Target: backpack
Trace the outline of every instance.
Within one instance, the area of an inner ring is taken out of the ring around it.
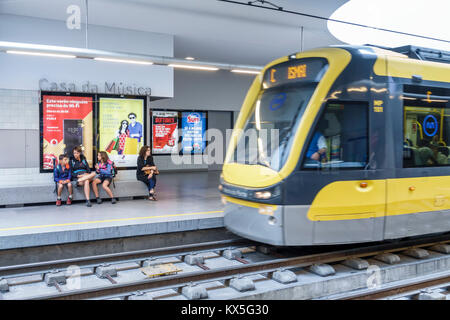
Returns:
[[[72,176],[72,180],[75,181],[76,179],[74,168],[75,166],[75,161],[76,161],[74,157],[71,157],[70,160],[70,171],[71,169],[73,174]],[[87,169],[89,169],[90,168],[87,162],[85,157],[82,154],[80,157],[80,162],[84,164],[86,168]],[[87,173],[88,170],[86,170]],[[77,186],[79,186],[78,183]]]
[[[116,176],[118,172],[117,168],[114,162],[110,160],[108,160],[108,163],[111,164],[112,168],[112,178],[116,177]]]
[[[108,160],[108,164],[110,164],[112,168],[111,172],[112,176],[112,183],[114,188],[115,188],[115,184],[114,179],[116,176],[118,172],[117,168],[114,162],[110,160]]]
[[[59,175],[59,164],[57,167],[56,162],[56,158],[54,158],[52,159],[53,163],[53,167],[55,171],[55,168],[58,172]],[[57,193],[57,183],[55,180],[55,184],[54,193],[58,194]]]

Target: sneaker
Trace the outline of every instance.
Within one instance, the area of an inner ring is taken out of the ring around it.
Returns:
[[[86,202],[86,206],[88,207],[92,207],[92,205],[90,201],[88,199]]]
[[[96,198],[96,200],[97,204],[101,204],[102,202],[103,201],[99,198]]]
[[[114,198],[112,198],[111,201],[112,204],[116,204],[117,200]]]
[[[67,200],[66,205],[71,205],[72,203],[72,199],[69,197]]]
[[[62,203],[60,199],[57,199],[56,204],[56,206],[61,206],[61,202]]]

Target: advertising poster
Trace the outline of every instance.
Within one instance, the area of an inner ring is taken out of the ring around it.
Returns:
[[[93,101],[92,97],[63,96],[43,95],[43,166],[44,170],[53,169],[53,160],[55,157],[57,165],[59,155],[66,153],[72,157],[72,151],[75,146],[81,146],[90,166],[92,166],[93,154]]]
[[[99,151],[106,151],[110,159],[115,162],[117,167],[136,167],[138,154],[140,149],[144,144],[145,131],[143,118],[144,114],[144,100],[140,99],[108,98],[99,98]]]
[[[152,114],[152,154],[159,154],[178,153],[178,112],[164,111],[153,111]]]
[[[206,131],[206,113],[202,112],[182,112],[182,153],[198,153],[200,154],[204,152],[206,145],[206,141],[203,140],[203,136]]]

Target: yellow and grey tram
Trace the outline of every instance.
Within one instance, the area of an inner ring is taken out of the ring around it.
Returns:
[[[225,227],[243,237],[274,245],[320,245],[377,241],[450,231],[450,53],[409,46],[389,50],[370,46],[337,46],[298,53],[278,59],[267,65],[255,79],[248,92],[240,112],[229,144],[219,187],[225,207]]]

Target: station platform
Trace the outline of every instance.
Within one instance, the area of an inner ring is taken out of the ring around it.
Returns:
[[[219,183],[219,171],[178,173],[162,173],[157,178],[156,193],[158,201],[150,201],[146,199],[120,200],[114,205],[106,198],[101,205],[92,200],[92,207],[86,207],[85,201],[75,202],[69,206],[65,205],[65,197],[61,208],[53,204],[0,209],[0,250],[41,246],[68,243],[168,233],[217,228],[223,227],[223,207],[217,187]]]

